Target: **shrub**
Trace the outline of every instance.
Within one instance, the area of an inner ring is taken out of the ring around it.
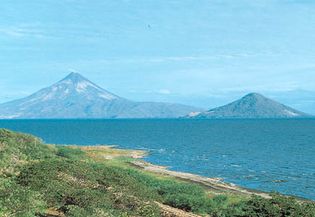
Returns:
[[[62,157],[74,160],[79,160],[85,157],[85,155],[83,151],[78,148],[73,148],[61,146],[59,147],[58,147],[56,155]]]
[[[39,193],[33,191],[28,188],[25,188],[19,185],[12,180],[6,179],[0,179],[0,216],[15,216],[32,217],[41,212],[46,208],[46,203],[41,199],[43,199]]]

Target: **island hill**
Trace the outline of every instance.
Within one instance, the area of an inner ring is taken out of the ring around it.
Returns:
[[[245,217],[249,216],[256,217],[301,216],[310,217],[315,216],[315,205],[313,201],[299,200],[291,197],[252,191],[224,183],[217,179],[207,178],[185,173],[170,171],[162,167],[149,164],[139,158],[147,153],[141,151],[116,149],[112,147],[100,146],[58,146],[44,144],[40,139],[30,135],[13,132],[0,128],[0,216],[11,216],[22,217],[26,216],[49,217],[84,217],[88,216],[99,217],[139,216],[148,217],[162,216],[167,217],[186,217],[209,216]]]
[[[193,112],[186,116],[188,118],[211,119],[216,119],[229,118],[233,119],[237,118],[242,119],[247,119],[278,118],[303,118],[312,117],[312,116],[289,107],[266,97],[258,93],[250,93],[240,99],[226,105],[219,107],[203,112]]]
[[[89,80],[78,73],[71,73],[60,81],[29,96],[28,97],[0,104],[0,119],[70,119],[79,118],[81,119],[88,118],[92,119],[97,118],[189,118],[293,118],[310,117],[308,115],[274,101],[256,93],[249,94],[241,99],[224,106],[212,109],[208,111],[190,106],[179,104],[156,102],[137,102],[123,98],[104,89]]]

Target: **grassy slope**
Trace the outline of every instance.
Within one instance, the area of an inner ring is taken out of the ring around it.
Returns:
[[[15,133],[7,130],[0,129],[0,216],[74,216],[78,217],[95,216],[162,216],[160,208],[155,202],[161,203],[187,211],[204,215],[209,214],[213,216],[315,216],[315,207],[313,203],[298,202],[294,199],[275,195],[273,199],[269,200],[257,197],[248,198],[240,195],[222,194],[217,195],[197,185],[173,179],[169,177],[159,176],[133,168],[127,163],[132,159],[127,156],[138,156],[144,154],[136,152],[103,148],[99,149],[67,147],[45,145],[39,139],[29,135]]]

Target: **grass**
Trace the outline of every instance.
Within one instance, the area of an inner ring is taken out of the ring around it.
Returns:
[[[58,146],[46,145],[39,139],[30,135],[22,134],[0,129],[0,216],[19,216],[23,217],[38,216],[42,217],[49,216],[70,216],[77,217],[93,216],[97,217],[110,216],[162,216],[161,208],[154,202],[160,203],[189,212],[193,212],[201,215],[220,216],[254,216],[260,217],[269,216],[315,216],[315,207],[313,203],[297,201],[293,198],[276,195],[270,200],[257,197],[246,197],[242,195],[223,193],[218,195],[198,185],[178,180],[174,178],[152,174],[129,166],[130,157],[140,156],[146,153],[129,150],[119,150],[107,147],[94,147]]]

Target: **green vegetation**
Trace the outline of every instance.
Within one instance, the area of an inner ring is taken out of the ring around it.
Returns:
[[[116,151],[103,148],[99,153],[111,153],[115,155],[114,159],[101,158],[93,148],[81,148],[46,145],[39,139],[29,135],[15,133],[4,129],[0,129],[0,216],[9,216],[28,217],[35,216],[42,217],[55,216],[92,217],[115,216],[164,216],[163,212],[157,202],[186,211],[202,215],[218,216],[235,216],[239,217],[246,216],[258,217],[289,216],[315,216],[315,205],[310,202],[302,202],[295,199],[278,195],[273,195],[273,199],[266,199],[259,197],[249,197],[240,195],[224,193],[218,194],[205,189],[198,185],[177,180],[173,178],[155,175],[129,166],[126,151]]]

